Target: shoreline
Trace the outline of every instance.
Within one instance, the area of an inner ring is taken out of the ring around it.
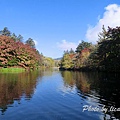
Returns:
[[[24,68],[16,67],[10,67],[8,68],[0,68],[0,73],[18,73],[26,71]]]
[[[81,68],[69,68],[67,69],[63,68],[59,68],[60,71],[73,71],[86,72],[100,72],[113,73],[120,73],[120,71],[116,70],[118,71],[112,70],[108,69],[110,70],[106,69],[105,69],[98,67],[83,67]]]

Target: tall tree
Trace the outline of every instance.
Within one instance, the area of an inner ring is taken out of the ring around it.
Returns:
[[[104,40],[103,40],[99,42],[98,43],[98,50],[97,50],[100,61],[99,66],[103,66],[105,70],[116,71],[118,71],[120,68],[120,63],[119,65],[120,57],[120,27],[112,28],[108,27],[108,29],[105,35],[106,35]]]
[[[73,49],[71,48],[69,52],[69,53],[74,54],[75,53]]]
[[[11,37],[15,42],[17,39],[17,37],[14,32],[11,36]]]
[[[82,40],[82,41],[78,46],[76,49],[76,52],[81,52],[83,49],[88,48],[93,44],[86,42]]]
[[[98,39],[99,41],[97,42],[101,42],[105,40],[106,40],[107,36],[105,35],[107,35],[107,31],[104,26],[103,24],[102,30],[103,31],[98,34]]]
[[[30,45],[32,48],[35,48],[35,43],[33,39],[31,38],[29,38],[26,42],[26,44]]]
[[[7,27],[4,27],[4,29],[0,31],[0,35],[11,36],[11,32],[9,31]]]
[[[19,34],[17,38],[17,42],[18,41],[22,42],[23,40],[23,36]]]
[[[17,37],[14,32],[11,36],[11,37],[15,42],[19,42],[17,41],[22,42],[23,38],[23,36],[19,34]]]
[[[70,59],[70,55],[65,53],[63,56],[62,60],[61,61],[61,68],[67,69],[75,67],[74,66],[74,64],[71,58]]]

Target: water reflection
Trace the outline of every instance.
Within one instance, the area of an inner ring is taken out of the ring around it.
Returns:
[[[78,94],[81,96],[79,97],[83,97],[88,100],[88,101],[92,103],[90,104],[95,103],[93,104],[101,107],[101,106],[105,105],[106,108],[110,109],[111,105],[112,106],[115,108],[120,108],[120,86],[119,88],[120,82],[120,76],[119,74],[115,74],[109,73],[111,74],[92,72],[87,72],[89,73],[83,72],[78,72],[64,71],[66,72],[61,72],[61,73],[63,77],[65,86],[69,86],[71,87],[75,85],[76,85]],[[105,120],[107,119],[120,118],[120,111],[118,112],[111,111],[107,111],[107,113],[103,115]],[[107,116],[108,114],[109,116],[109,117]]]
[[[89,93],[90,92],[90,88],[91,82],[90,84],[89,78],[85,73],[79,72],[81,73],[76,72],[75,75],[76,73],[75,77],[76,75],[76,85],[79,90],[83,93]]]
[[[61,71],[61,74],[64,80],[64,86],[65,86],[68,87],[66,86],[73,87],[75,85],[74,72],[66,71]]]
[[[32,96],[37,83],[37,79],[38,77],[42,77],[42,72],[34,71],[30,72],[18,73],[13,74],[1,73],[0,74],[0,107],[3,114],[6,111],[7,107],[11,106],[15,101],[17,101],[19,105],[20,103],[20,98],[24,96],[26,100],[30,100],[30,99]]]
[[[0,119],[9,119],[9,117],[13,120],[17,120],[15,119],[21,120],[23,117],[27,119],[41,119],[45,120],[52,119],[59,119],[63,118],[63,120],[73,119],[77,120],[81,119],[86,120],[89,118],[91,120],[97,120],[101,119],[108,120],[115,120],[115,118],[120,118],[120,112],[115,112],[107,111],[107,113],[101,112],[97,113],[93,112],[82,112],[82,107],[86,104],[90,105],[99,106],[100,107],[105,105],[106,109],[112,106],[116,108],[120,108],[120,86],[119,88],[120,80],[120,75],[116,74],[109,74],[93,72],[85,73],[87,72],[80,72],[62,71],[62,72],[50,70],[45,70],[43,71],[36,71],[28,72],[17,74],[0,74],[0,110],[1,110],[3,114],[6,113],[5,115],[0,115]],[[20,105],[17,108],[16,105]],[[13,117],[16,116],[15,118]]]

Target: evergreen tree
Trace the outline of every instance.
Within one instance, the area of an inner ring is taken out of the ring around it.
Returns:
[[[19,34],[17,38],[17,42],[18,41],[22,42],[23,40],[23,36]]]
[[[108,30],[105,35],[105,39],[99,42],[98,43],[98,54],[100,61],[99,66],[103,66],[105,70],[110,71],[108,70],[112,71],[116,71],[120,69],[120,63],[119,65],[120,57],[120,27],[112,28],[108,27]]]
[[[92,44],[84,41],[82,39],[82,41],[78,46],[76,49],[77,54],[79,52],[80,52],[85,48],[89,48]]]
[[[0,35],[9,36],[11,36],[11,32],[9,31],[7,27],[4,27],[4,29],[0,31]]]
[[[15,42],[17,39],[17,37],[14,32],[11,36],[11,37]]]
[[[29,38],[26,42],[26,44],[30,45],[32,48],[35,48],[35,43],[33,39],[31,38]]]
[[[73,49],[71,48],[69,52],[70,54],[74,54],[75,53]]]

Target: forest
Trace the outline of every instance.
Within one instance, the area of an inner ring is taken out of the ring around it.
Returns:
[[[6,26],[4,29],[0,31],[0,68],[11,68],[9,67],[18,68],[23,68],[28,70],[29,69],[34,69],[42,67],[50,67],[54,65],[54,60],[51,58],[43,56],[42,52],[41,55],[38,50],[35,47],[35,43],[33,39],[31,38],[27,38],[29,39],[24,42],[23,41],[23,36],[19,34],[18,37],[15,33],[11,33],[8,29]]]
[[[24,42],[23,41],[23,36],[19,34],[18,36],[10,31],[9,31],[7,27],[0,31],[0,68],[12,68],[10,67],[17,68],[23,68],[28,70],[30,69],[43,68],[57,66],[57,68],[59,64],[60,70],[76,70],[89,71],[93,71],[97,70],[99,71],[116,72],[120,72],[120,62],[119,64],[120,58],[120,27],[113,28],[109,27],[108,27],[107,31],[103,25],[102,31],[98,34],[98,39],[96,44],[93,44],[82,40],[82,41],[77,47],[75,51],[71,48],[71,50],[69,51],[64,51],[63,57],[62,57],[61,61],[56,61],[49,57],[46,57],[35,48],[35,43],[33,39],[31,38],[27,38],[29,39]]]
[[[64,53],[60,63],[60,69],[63,70],[77,70],[88,71],[92,71],[99,70],[97,71],[115,72],[120,72],[120,36],[120,27],[112,28],[110,27],[106,30],[104,26],[103,26],[102,30],[103,31],[98,34],[98,39],[96,44],[94,44],[87,42],[83,41],[77,46],[76,51],[73,51],[72,49],[69,51],[64,51]]]

